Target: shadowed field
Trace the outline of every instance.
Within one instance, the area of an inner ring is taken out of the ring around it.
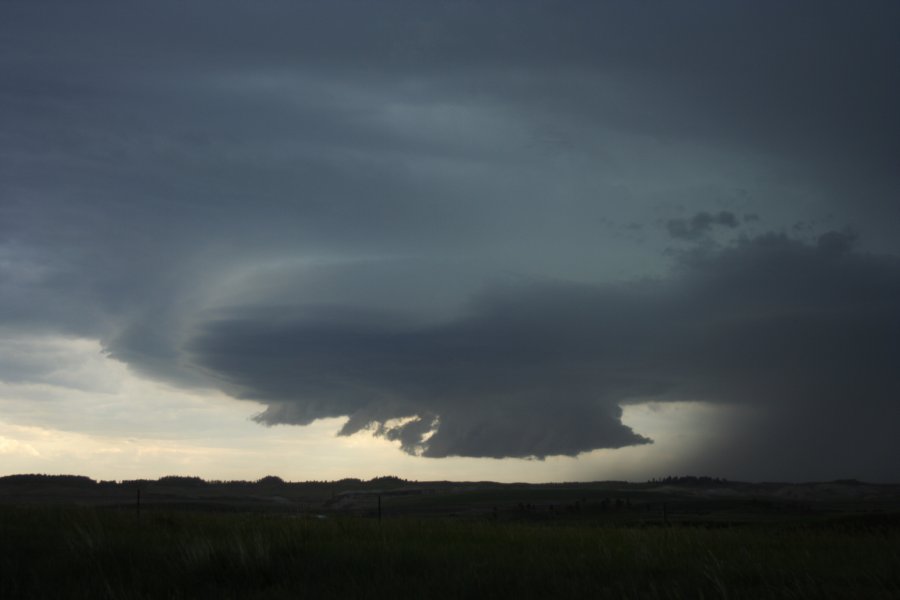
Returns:
[[[0,598],[459,598],[463,597],[760,598],[900,598],[900,514],[897,487],[848,481],[810,484],[746,484],[692,477],[642,484],[607,482],[538,485],[404,481],[396,478],[289,483],[273,477],[254,482],[206,482],[197,478],[171,477],[154,481],[96,482],[84,477],[27,475],[0,478]]]
[[[632,598],[897,598],[900,592],[900,525],[895,518],[845,518],[807,524],[783,525],[641,527],[590,522],[500,522],[482,519],[402,518],[379,520],[356,517],[322,518],[273,514],[157,510],[142,514],[118,509],[41,507],[0,509],[0,598],[270,598],[313,597],[379,598],[383,597],[454,598],[477,596],[531,598],[596,596]]]

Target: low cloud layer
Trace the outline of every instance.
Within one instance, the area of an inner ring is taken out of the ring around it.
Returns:
[[[730,247],[685,251],[671,277],[627,285],[578,285],[556,282],[501,286],[475,299],[462,316],[436,325],[405,323],[397,316],[331,306],[302,307],[294,313],[236,310],[208,324],[190,346],[192,359],[249,396],[269,404],[258,420],[267,424],[305,424],[322,417],[350,415],[344,434],[369,426],[381,434],[402,441],[404,450],[430,456],[539,456],[569,454],[649,442],[620,423],[620,404],[644,400],[696,400],[754,407],[760,416],[752,434],[758,445],[731,448],[734,462],[782,459],[812,467],[817,460],[838,461],[845,448],[853,447],[857,463],[899,450],[895,428],[900,390],[895,368],[900,346],[900,259],[854,252],[851,235],[832,231],[811,245],[775,233],[741,241]],[[416,418],[391,426],[391,419]]]

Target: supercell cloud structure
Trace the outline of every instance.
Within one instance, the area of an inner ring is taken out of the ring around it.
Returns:
[[[775,459],[774,453],[810,454],[810,460],[840,461],[847,445],[861,452],[891,456],[899,449],[895,434],[896,401],[900,388],[894,366],[900,351],[900,259],[853,252],[851,235],[829,231],[812,246],[777,234],[744,239],[725,249],[688,251],[679,256],[675,275],[664,280],[605,286],[553,282],[509,284],[482,294],[454,319],[432,324],[407,323],[399,316],[333,306],[314,306],[291,315],[281,311],[237,310],[211,321],[191,344],[192,360],[219,374],[250,397],[264,400],[269,408],[256,418],[262,422],[306,424],[317,418],[350,414],[344,434],[377,422],[382,434],[401,440],[405,450],[431,456],[539,456],[566,454],[649,442],[620,423],[620,405],[643,397],[754,405],[766,413],[754,433],[772,449],[759,459]],[[386,429],[384,422],[406,417],[418,418]]]
[[[699,465],[737,474],[784,467],[793,477],[850,473],[878,479],[896,478],[898,403],[900,344],[900,37],[900,10],[895,2],[507,2],[160,2],[138,7],[111,2],[8,1],[0,4],[0,334],[14,336],[58,335],[99,340],[106,352],[147,377],[186,388],[212,388],[265,405],[255,419],[265,425],[305,425],[327,417],[347,417],[341,435],[370,430],[423,457],[542,458],[653,443],[645,433],[622,422],[623,406],[640,402],[695,401],[748,409],[751,416]],[[0,380],[40,382],[55,376],[53,365],[24,360],[0,365]]]

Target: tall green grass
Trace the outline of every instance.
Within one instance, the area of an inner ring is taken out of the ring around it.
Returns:
[[[0,509],[0,598],[462,598],[466,597],[569,598],[900,598],[900,532],[893,526],[847,527],[632,528],[566,524],[556,525],[457,520],[418,520],[314,519],[244,514],[146,512],[139,518],[132,512],[105,509]]]

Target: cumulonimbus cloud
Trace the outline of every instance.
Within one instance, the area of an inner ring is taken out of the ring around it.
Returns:
[[[344,434],[368,427],[412,452],[433,456],[543,456],[646,443],[645,432],[621,424],[622,404],[647,398],[700,400],[754,407],[761,416],[720,457],[784,464],[828,464],[854,478],[896,448],[897,259],[862,254],[847,234],[834,232],[810,242],[821,230],[847,223],[866,233],[866,247],[899,256],[897,157],[900,153],[897,3],[886,0],[821,9],[820,3],[663,3],[584,3],[561,8],[541,0],[492,3],[360,2],[231,4],[198,0],[116,8],[108,3],[0,3],[0,62],[0,327],[8,337],[49,333],[89,339],[146,376],[188,386],[216,386],[266,404],[261,423],[305,423],[327,416],[348,416]],[[2,377],[42,382],[58,365],[37,360],[8,367]],[[721,247],[716,243],[793,223],[805,242],[768,234]],[[676,244],[674,270],[657,281],[615,285],[565,283],[620,281],[667,273],[665,247]],[[546,281],[498,285],[510,272]],[[169,26],[197,21],[203,28]]]
[[[894,427],[883,420],[886,414],[896,415],[900,386],[894,370],[900,346],[900,259],[854,252],[850,234],[830,232],[811,245],[774,234],[742,240],[726,248],[697,248],[681,254],[671,278],[625,285],[578,285],[559,282],[498,287],[475,298],[464,315],[438,324],[422,325],[377,313],[327,306],[304,307],[294,314],[236,311],[209,323],[189,347],[196,363],[222,377],[243,394],[268,404],[257,419],[264,424],[305,424],[321,417],[349,416],[344,435],[370,426],[376,433],[401,441],[405,451],[430,456],[544,457],[649,442],[621,422],[621,404],[637,399],[694,400],[755,406],[771,416],[765,427],[782,436],[780,447],[815,445],[825,452],[836,434],[859,447],[896,446]]]

